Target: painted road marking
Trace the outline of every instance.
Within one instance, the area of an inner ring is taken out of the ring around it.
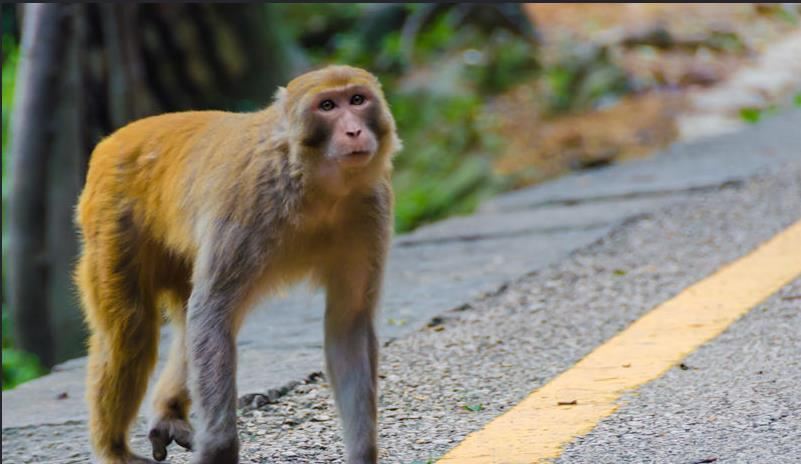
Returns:
[[[612,414],[618,407],[618,400],[623,394],[659,377],[703,344],[718,336],[731,324],[765,299],[801,275],[801,220],[772,238],[747,255],[721,268],[713,274],[685,289],[675,297],[661,304],[599,347],[572,367],[530,395],[511,409],[468,437],[438,461],[443,463],[488,464],[532,463],[559,457],[564,446],[575,438],[591,431],[599,421]]]

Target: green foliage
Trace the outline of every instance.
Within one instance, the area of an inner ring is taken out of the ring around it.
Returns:
[[[474,405],[467,405],[463,406],[464,409],[473,412],[478,412],[482,410],[484,405],[480,404],[476,404]]]
[[[543,77],[545,89],[544,106],[547,112],[559,113],[583,110],[596,106],[604,100],[615,99],[631,91],[631,85],[625,71],[613,63],[606,48],[572,43],[567,43],[562,46],[557,59],[547,65],[543,71]]]
[[[792,25],[799,25],[799,19],[798,14],[788,5],[792,4],[782,4],[780,5],[776,5],[775,10],[775,14],[779,17],[787,22]]]
[[[536,58],[532,44],[519,38],[505,31],[497,31],[490,38],[484,46],[479,49],[470,49],[465,52],[465,60],[470,66],[465,69],[468,79],[475,84],[479,92],[488,95],[497,94],[522,82],[531,78],[539,69],[539,64]]]
[[[12,389],[18,385],[41,376],[47,372],[41,366],[35,356],[29,353],[12,348],[3,348],[2,353],[3,384],[1,389],[5,390]]]
[[[455,22],[455,16],[452,14],[445,14],[436,18],[429,27],[423,29],[420,33],[415,42],[416,53],[422,58],[446,51],[449,48],[453,48],[466,34],[459,31]]]
[[[5,33],[2,37],[2,54],[3,58],[2,75],[2,204],[3,226],[3,237],[6,237],[6,229],[8,222],[6,216],[8,210],[6,206],[8,190],[10,183],[8,180],[8,129],[13,98],[15,78],[19,51],[14,39],[11,35]],[[6,262],[5,258],[7,253],[7,240],[2,240],[2,256],[3,284],[5,289]]]
[[[309,3],[279,3],[273,5],[275,11],[282,19],[288,33],[297,39],[305,52],[313,62],[318,63],[326,61],[336,52],[347,53],[359,48],[373,48],[375,44],[359,44],[360,35],[358,31],[365,29],[359,21],[371,7],[363,4]]]
[[[390,104],[398,122],[399,130],[404,139],[404,150],[396,159],[396,173],[393,178],[396,195],[396,230],[407,231],[421,224],[439,219],[451,214],[465,214],[471,212],[481,200],[500,190],[504,183],[492,173],[489,153],[496,151],[499,142],[488,135],[480,115],[481,105],[477,96],[438,96],[419,91],[414,93],[393,95],[390,99]]]
[[[7,167],[8,128],[13,99],[15,78],[19,52],[18,47],[12,36],[6,34],[2,36],[2,54],[4,58],[2,69],[2,173],[3,187],[2,194],[4,210],[5,210],[5,201],[8,184],[6,181]]]
[[[396,71],[407,65],[401,53],[401,40],[398,31],[384,35],[380,40],[379,50],[374,53],[364,47],[363,39],[359,36],[346,34],[338,35],[335,41],[335,48],[332,55],[323,62],[338,63],[343,63],[374,70],[375,73],[379,70]]]
[[[771,105],[765,108],[748,107],[741,108],[739,113],[742,120],[753,125],[768,116],[776,115],[779,111],[779,105]]]
[[[794,104],[797,106],[801,107],[801,92],[794,96]]]
[[[719,50],[729,53],[742,53],[747,51],[747,48],[741,37],[737,33],[729,31],[710,31],[705,41],[705,45],[712,49]]]
[[[762,110],[757,108],[749,107],[741,108],[739,113],[742,120],[748,123],[753,124],[759,122],[762,116]]]
[[[13,348],[12,338],[8,332],[10,326],[6,309],[3,305],[2,314],[2,368],[3,372],[2,381],[2,386],[3,390],[10,389],[22,383],[40,376],[46,372],[39,362],[36,356],[26,352]]]

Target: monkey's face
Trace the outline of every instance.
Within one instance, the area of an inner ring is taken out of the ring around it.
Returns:
[[[361,186],[369,185],[383,174],[391,170],[391,158],[400,149],[402,144],[396,133],[396,126],[378,80],[370,73],[362,69],[337,65],[306,73],[294,79],[276,95],[276,99],[287,118],[291,149],[318,185],[335,194],[344,194]]]
[[[378,152],[381,137],[387,130],[381,118],[383,109],[381,99],[366,85],[348,85],[343,87],[319,92],[310,99],[306,109],[307,123],[302,141],[303,145],[320,153],[326,161],[335,163],[342,169],[357,169],[368,165]]]

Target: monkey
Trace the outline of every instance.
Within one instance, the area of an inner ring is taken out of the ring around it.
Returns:
[[[172,442],[191,450],[193,464],[238,463],[236,363],[236,336],[247,312],[262,298],[304,278],[325,291],[324,348],[326,370],[340,420],[348,464],[377,462],[377,388],[378,346],[374,324],[393,227],[392,159],[403,146],[379,80],[367,70],[343,65],[330,65],[298,76],[276,92],[270,106],[253,112],[199,111],[174,112],[139,119],[113,132],[95,146],[75,213],[82,247],[74,275],[89,329],[87,383],[90,439],[94,456],[101,462],[119,464],[155,462],[131,451],[127,439],[157,359],[160,324],[167,316],[175,334],[166,365],[154,388],[149,439],[155,461],[163,461]]]

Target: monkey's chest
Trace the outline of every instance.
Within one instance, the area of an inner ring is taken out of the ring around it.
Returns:
[[[283,239],[279,252],[274,257],[276,266],[288,274],[294,276],[292,280],[300,279],[310,273],[330,264],[339,249],[346,246],[341,233],[337,230],[332,228],[317,228],[287,234]]]

